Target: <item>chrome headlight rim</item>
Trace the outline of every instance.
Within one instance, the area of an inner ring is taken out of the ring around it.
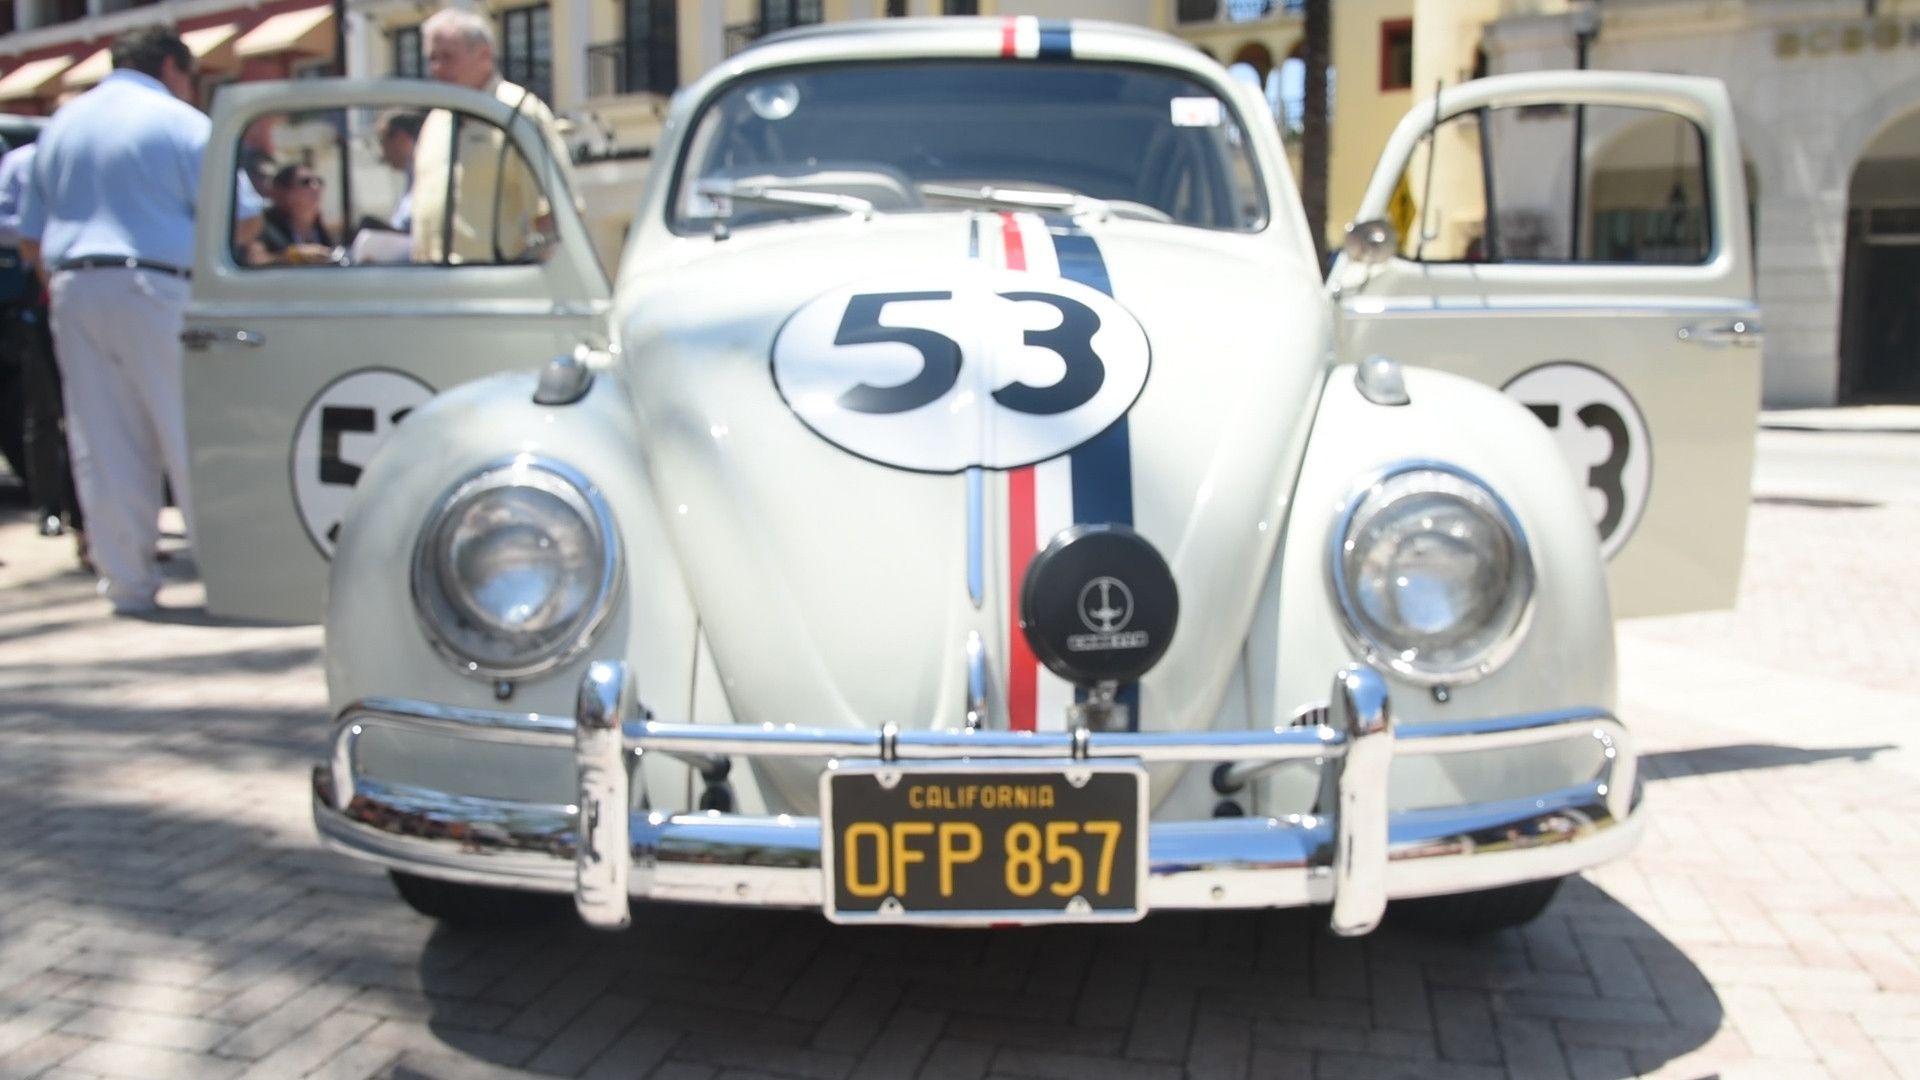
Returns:
[[[434,652],[460,673],[488,680],[518,680],[550,672],[578,658],[595,639],[615,606],[624,580],[622,548],[612,511],[598,487],[581,470],[545,455],[524,452],[495,459],[465,474],[435,499],[416,540],[410,564],[410,589],[415,617]],[[456,619],[453,602],[439,583],[445,533],[453,519],[452,510],[485,493],[511,487],[532,487],[562,499],[587,525],[600,554],[594,598],[554,642],[513,663],[501,663],[471,655],[450,638],[441,619]]]
[[[1379,468],[1354,486],[1333,526],[1329,540],[1327,568],[1330,589],[1339,610],[1341,631],[1348,645],[1370,666],[1405,682],[1433,689],[1470,685],[1496,672],[1514,657],[1531,629],[1537,604],[1538,569],[1527,533],[1507,500],[1486,480],[1473,471],[1452,463],[1427,459],[1407,459]],[[1391,646],[1367,633],[1358,600],[1343,568],[1345,547],[1358,516],[1375,489],[1399,477],[1418,472],[1439,473],[1468,484],[1485,495],[1512,546],[1516,574],[1511,586],[1525,591],[1518,615],[1504,635],[1470,656],[1466,662],[1447,667],[1426,666],[1406,659]]]

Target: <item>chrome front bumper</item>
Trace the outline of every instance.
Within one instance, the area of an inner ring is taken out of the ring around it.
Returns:
[[[449,709],[416,702],[370,699],[344,709],[333,737],[331,761],[313,770],[313,806],[318,833],[330,847],[404,871],[465,883],[574,894],[583,919],[606,929],[628,924],[631,898],[776,907],[822,906],[821,823],[813,817],[649,812],[633,791],[642,755],[659,752],[709,771],[737,757],[784,756],[842,760],[1132,759],[1147,762],[1215,763],[1215,785],[1231,791],[1281,761],[1319,760],[1331,767],[1329,813],[1153,822],[1148,839],[1150,874],[1142,897],[1148,910],[1329,906],[1335,932],[1363,934],[1378,924],[1387,900],[1474,890],[1565,875],[1616,857],[1632,847],[1642,825],[1633,754],[1623,724],[1598,709],[1395,726],[1383,680],[1368,668],[1350,666],[1337,675],[1325,723],[1268,730],[1189,732],[898,731],[668,724],[637,718],[625,664],[597,663],[583,680],[576,718]],[[509,802],[388,784],[355,775],[355,741],[376,724],[495,743],[574,748],[580,791],[574,804]],[[1521,799],[1390,813],[1387,774],[1394,756],[1497,750],[1576,738],[1597,739],[1607,763],[1599,779]]]

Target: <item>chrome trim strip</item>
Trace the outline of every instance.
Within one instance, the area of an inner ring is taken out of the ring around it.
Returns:
[[[1268,729],[1189,731],[1089,732],[1089,757],[1136,757],[1149,762],[1278,762],[1340,756],[1348,736],[1326,724]],[[880,731],[765,724],[759,726],[679,724],[628,719],[623,726],[628,748],[705,758],[726,755],[832,758],[879,757]],[[572,718],[533,713],[510,713],[370,697],[342,709],[334,737],[337,742],[351,725],[388,725],[436,731],[492,741],[571,748],[575,724]],[[1567,709],[1507,717],[1394,724],[1396,754],[1448,753],[1526,745],[1573,736],[1567,729],[1591,724],[1616,746],[1631,749],[1626,727],[1602,709]],[[1028,758],[1073,756],[1072,734],[1065,732],[904,730],[897,733],[897,756],[903,760],[932,760],[973,756]]]
[[[543,745],[559,745],[570,742],[575,725],[574,717],[525,712],[511,712],[444,705],[387,697],[372,697],[359,700],[340,712],[343,720],[359,714],[371,719],[394,718],[409,725],[460,733],[486,738],[496,734],[505,736],[504,741],[523,741]]]
[[[634,692],[626,663],[594,662],[582,680],[578,693],[575,743],[579,800],[577,812],[579,838],[575,852],[574,891],[575,906],[585,922],[599,929],[623,929],[631,923],[629,903],[630,835],[629,761],[624,745],[623,720],[633,707]]]
[[[975,731],[990,727],[992,722],[991,691],[991,677],[987,652],[983,637],[978,630],[969,630],[966,644],[967,680],[967,697],[965,715],[966,730]]]
[[[1598,302],[1588,305],[1573,305],[1562,303],[1523,304],[1517,303],[1485,304],[1479,303],[1435,306],[1429,297],[1388,297],[1354,296],[1342,302],[1346,315],[1373,318],[1442,317],[1513,317],[1576,316],[1592,318],[1649,317],[1675,317],[1726,312],[1734,317],[1755,323],[1761,315],[1757,307],[1723,298],[1710,297],[1692,301],[1677,299],[1667,303],[1612,303]]]
[[[1612,859],[1632,849],[1646,818],[1637,800],[1627,818],[1610,816],[1603,783],[1588,783],[1515,801],[1391,814],[1382,879],[1387,900],[1487,888],[1568,874]],[[629,894],[639,900],[818,909],[823,901],[819,819],[813,817],[635,813],[630,817],[632,875]],[[1148,834],[1149,875],[1143,896],[1148,909],[1177,910],[1295,907],[1335,902],[1332,818],[1307,815],[1151,823]],[[570,840],[574,819],[569,807],[494,803],[498,817],[518,823],[513,831],[490,830],[496,838],[511,838],[516,846],[490,845],[448,828],[431,836],[394,832],[394,818],[425,816],[394,809],[395,791],[368,784],[356,813],[336,812],[316,776],[313,806],[317,830],[327,848],[393,868],[457,882],[566,894],[575,888]],[[451,819],[467,810],[450,804],[439,813]]]
[[[738,753],[768,757],[879,757],[879,732],[857,728],[804,728],[795,724],[672,724],[659,721],[625,721],[627,748],[708,757]],[[1295,761],[1340,755],[1348,737],[1325,723],[1300,726],[1195,732],[1089,732],[1090,757],[1139,757],[1140,761]],[[392,724],[502,742],[570,749],[575,732],[572,717],[494,711],[387,698],[365,698],[341,710],[334,741],[352,724]],[[1631,747],[1625,726],[1601,709],[1559,709],[1514,717],[1393,724],[1397,753],[1444,753],[1535,744],[1572,736],[1560,728],[1592,723],[1620,748]],[[901,730],[896,744],[901,761],[935,761],[949,757],[1071,757],[1074,751],[1070,732],[1009,732],[1005,730]],[[335,747],[334,764],[348,766]]]
[[[1333,814],[1150,824],[1146,905],[1151,908],[1273,907],[1332,903],[1335,932],[1363,933],[1377,924],[1387,899],[1478,889],[1566,874],[1617,856],[1633,844],[1641,824],[1632,748],[1623,724],[1601,710],[1567,710],[1505,718],[1394,725],[1384,678],[1357,664],[1339,674],[1327,725],[1244,732],[1086,732],[1077,748],[1070,733],[833,730],[786,725],[739,728],[623,720],[636,710],[622,665],[595,664],[584,682],[579,728],[568,718],[455,709],[387,699],[357,703],[340,714],[329,763],[313,772],[313,804],[317,827],[328,846],[396,868],[469,883],[573,894],[592,925],[620,926],[629,908],[616,897],[816,908],[823,902],[819,818],[589,811],[582,844],[581,808],[645,805],[631,795],[640,753],[650,750],[697,756],[727,754],[971,762],[990,769],[992,759],[1062,758],[1079,750],[1089,758],[1238,763],[1315,759],[1337,770]],[[522,803],[447,794],[353,776],[353,744],[368,727],[381,724],[496,741],[574,748],[581,768],[578,806]],[[1386,788],[1393,756],[1501,748],[1583,736],[1601,740],[1609,763],[1603,778],[1525,799],[1391,813]],[[611,855],[624,842],[628,859]]]
[[[195,306],[197,319],[315,319],[326,318],[353,319],[384,318],[429,319],[469,319],[484,318],[521,320],[547,318],[577,321],[585,317],[602,316],[613,310],[610,299],[597,299],[563,306],[546,299],[519,299],[493,296],[463,302],[450,292],[447,298],[426,302],[396,302],[389,300],[371,300],[362,302],[294,303],[267,304],[239,302],[218,302]]]
[[[1355,664],[1342,670],[1335,680],[1330,709],[1335,723],[1348,736],[1346,751],[1338,765],[1331,928],[1339,936],[1357,936],[1373,931],[1384,914],[1386,902],[1385,866],[1388,860],[1389,815],[1386,797],[1393,757],[1393,731],[1385,682],[1376,671]]]
[[[658,751],[817,758],[885,756],[883,732],[855,729],[827,729],[768,724],[758,727],[679,724],[648,721],[627,724],[628,745]],[[1327,727],[1237,731],[1173,732],[1090,732],[1087,755],[1094,758],[1138,758],[1145,761],[1306,760],[1338,752],[1345,737]],[[1071,732],[1038,732],[942,730],[902,731],[892,739],[894,756],[901,760],[939,760],[973,756],[1023,759],[1072,757],[1075,749]]]
[[[985,523],[984,470],[976,466],[966,470],[965,476],[967,507],[967,581],[969,596],[973,606],[978,611],[984,604]]]

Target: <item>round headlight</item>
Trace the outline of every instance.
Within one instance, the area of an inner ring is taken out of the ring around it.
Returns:
[[[1472,475],[1444,465],[1414,465],[1387,473],[1358,492],[1335,532],[1332,572],[1334,590],[1348,630],[1373,663],[1421,684],[1466,683],[1488,674],[1509,658],[1523,636],[1531,609],[1534,575],[1531,553],[1517,519],[1502,500]]]
[[[487,677],[521,677],[559,666],[585,647],[610,607],[618,578],[618,550],[610,513],[592,486],[566,466],[525,456],[481,471],[456,486],[440,500],[421,531],[413,559],[412,586],[416,608],[431,640],[464,670]]]

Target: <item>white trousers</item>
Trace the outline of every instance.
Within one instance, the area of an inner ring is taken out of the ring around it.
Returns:
[[[63,380],[73,469],[101,594],[117,604],[149,604],[161,584],[154,554],[159,535],[158,517],[164,498],[163,479],[170,479],[176,501],[185,514],[190,510],[180,336],[191,288],[185,279],[143,269],[98,268],[57,272],[50,280],[51,328]]]

